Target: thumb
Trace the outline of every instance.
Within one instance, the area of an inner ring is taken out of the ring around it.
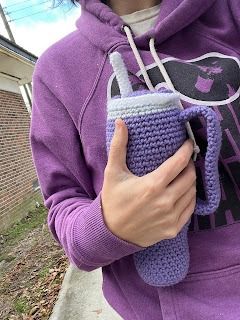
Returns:
[[[128,131],[127,127],[125,123],[122,119],[119,118],[115,120],[115,128],[113,138],[112,138],[109,150],[108,161],[108,165],[114,168],[120,169],[125,171],[129,171],[126,164],[127,147],[128,139]]]

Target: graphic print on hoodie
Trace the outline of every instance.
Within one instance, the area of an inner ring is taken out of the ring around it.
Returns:
[[[169,57],[162,60],[177,92],[180,93],[181,100],[187,105],[205,105],[213,108],[219,117],[223,133],[222,145],[219,165],[219,169],[221,188],[221,201],[219,207],[213,215],[207,216],[197,216],[193,215],[189,230],[195,231],[220,227],[240,221],[239,200],[240,202],[240,169],[239,154],[240,142],[239,138],[240,132],[240,62],[236,57],[228,56],[215,52],[210,52],[194,59],[188,60],[181,60]],[[206,150],[205,128],[204,120],[195,118],[189,122],[194,130],[196,141],[200,147],[201,153],[204,156]],[[157,65],[154,63],[145,67],[153,84],[156,89],[167,85]],[[200,165],[202,158],[196,162],[197,182],[197,196],[204,200],[206,199],[203,183],[203,172]],[[113,74],[109,80],[107,95],[108,99],[117,95],[120,93],[116,78]],[[136,84],[132,87],[137,91],[141,84]],[[142,79],[141,70],[135,74]]]

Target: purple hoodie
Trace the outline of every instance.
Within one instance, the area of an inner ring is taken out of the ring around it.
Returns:
[[[81,0],[82,14],[76,22],[77,29],[48,48],[38,59],[33,76],[33,100],[30,137],[33,158],[45,204],[49,208],[48,225],[54,237],[64,249],[70,261],[79,269],[89,271],[102,267],[104,296],[109,303],[125,320],[191,320],[214,319],[235,320],[240,319],[240,136],[240,4],[239,0],[162,0],[157,26],[147,33],[134,39],[156,89],[164,84],[164,80],[149,51],[149,38],[154,36],[157,50],[176,89],[179,93],[185,107],[195,104],[210,106],[217,114],[221,123],[223,139],[219,160],[221,191],[221,201],[218,210],[209,216],[193,216],[189,231],[190,267],[187,277],[177,285],[164,288],[152,287],[143,282],[137,273],[133,261],[133,253],[140,251],[141,247],[123,240],[112,234],[105,224],[101,208],[101,191],[107,158],[105,133],[106,127],[106,100],[120,93],[108,57],[110,52],[117,50],[122,55],[130,74],[130,78],[136,89],[144,86],[143,79],[122,27],[123,21],[99,0]],[[206,148],[205,122],[200,117],[190,121],[195,137],[203,155]],[[202,176],[203,169],[201,161],[196,161],[197,193],[204,199]]]

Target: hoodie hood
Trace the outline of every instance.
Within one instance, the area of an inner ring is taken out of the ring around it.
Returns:
[[[195,21],[206,11],[211,7],[216,0],[162,0],[161,4],[161,8],[157,22],[154,28],[143,35],[134,38],[136,45],[140,48],[145,49],[149,49],[149,39],[153,36],[156,44],[160,44]],[[123,20],[106,5],[99,0],[78,0],[82,8],[82,13],[76,22],[76,27],[82,31],[89,40],[99,47],[104,51],[108,51],[111,47],[120,42],[127,42],[126,36],[122,28],[124,24]],[[98,37],[100,33],[102,37]]]

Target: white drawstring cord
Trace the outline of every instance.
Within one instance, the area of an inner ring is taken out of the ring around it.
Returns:
[[[175,88],[165,68],[156,51],[154,43],[154,38],[151,38],[150,41],[149,45],[150,47],[150,51],[156,63],[166,82],[169,88],[174,92],[176,92]],[[196,142],[191,126],[189,122],[186,122],[186,127],[189,137],[193,140],[194,146],[194,153],[193,160],[196,161],[197,155],[200,151],[200,149]],[[184,108],[180,100],[179,101],[180,108],[184,110]]]
[[[176,92],[176,91],[172,82],[164,66],[157,53],[155,49],[154,38],[151,38],[149,43],[150,51],[159,69],[162,74],[167,85],[172,91]]]
[[[147,86],[150,91],[156,91],[149,77],[142,59],[139,53],[133,38],[132,35],[130,28],[128,26],[124,26],[124,30],[131,48],[142,73],[144,79]],[[154,38],[151,38],[149,43],[150,51],[154,60],[155,61],[167,84],[169,88],[170,89],[174,92],[177,92],[176,91],[172,82],[165,68],[156,51],[154,43]],[[193,161],[196,161],[197,155],[200,151],[200,149],[196,142],[191,126],[189,122],[186,122],[185,125],[189,136],[192,140],[194,144],[194,148]],[[181,109],[185,109],[184,108],[180,100],[179,101],[179,105]]]
[[[149,90],[152,91],[156,91],[152,84],[152,83],[149,77],[144,64],[138,51],[132,36],[131,31],[128,26],[124,26],[124,30],[126,34],[127,38],[133,52],[137,62],[139,66],[146,84]]]

